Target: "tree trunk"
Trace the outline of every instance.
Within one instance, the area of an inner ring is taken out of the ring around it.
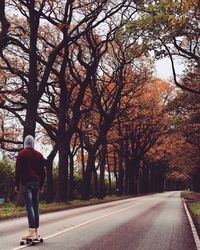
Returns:
[[[33,135],[31,136],[35,137],[35,133],[36,123],[37,113],[38,103],[36,98],[33,97],[36,95],[34,95],[27,100],[27,109],[26,113],[24,129],[24,133],[23,137],[25,138],[28,135]]]
[[[119,195],[119,180],[117,168],[117,155],[115,150],[115,148],[113,152],[114,162],[114,174],[116,182],[115,189],[116,187],[116,194]]]
[[[57,146],[54,146],[53,150],[51,152],[47,158],[46,162],[45,166],[46,164],[46,181],[47,185],[46,196],[46,202],[48,203],[52,203],[54,200],[54,190],[53,173],[53,162],[57,152]]]
[[[96,155],[94,151],[90,151],[88,157],[88,159],[85,172],[83,180],[82,197],[83,200],[88,200],[90,197],[91,182],[92,172],[94,171],[95,167],[95,155]]]
[[[46,165],[46,180],[47,178],[46,183],[47,183],[46,198],[46,202],[48,203],[52,203],[54,199],[54,193],[53,172],[52,174],[53,168],[53,161],[49,161]]]
[[[37,84],[38,80],[37,71],[37,44],[38,34],[39,18],[35,11],[34,10],[35,5],[35,1],[31,1],[30,4],[29,12],[30,20],[29,18],[30,32],[30,39],[29,60],[29,69],[28,78],[29,78],[27,86],[28,91],[27,100],[27,109],[25,122],[24,133],[24,137],[27,135],[32,135],[34,138],[35,134],[36,122],[37,111],[39,100],[39,96],[37,90]]]
[[[148,193],[149,191],[149,169],[148,165],[144,162],[143,168],[142,169],[142,173],[140,187],[141,193]]]
[[[119,158],[119,195],[123,195],[124,191],[124,174],[123,161],[123,157],[120,153]]]
[[[93,180],[94,190],[94,197],[98,197],[98,186],[99,186],[97,173],[96,168],[95,168],[92,174],[93,174],[93,178],[94,182]]]
[[[111,197],[112,193],[112,185],[111,174],[109,160],[108,152],[106,152],[106,156],[107,160],[106,159],[107,165],[108,174],[109,184],[109,194]]]
[[[59,165],[58,174],[58,182],[57,195],[56,200],[59,202],[66,202],[68,197],[67,198],[68,191],[67,193],[68,175],[68,154],[69,156],[68,148],[68,144],[70,144],[70,138],[67,138],[66,131],[66,124],[67,104],[67,86],[64,80],[60,84],[60,94],[59,111],[59,115],[58,134],[57,141],[59,157],[59,162],[58,167]]]
[[[73,194],[74,192],[74,162],[73,155],[70,151],[69,158],[70,156],[70,169],[69,184],[69,200],[73,200],[74,196]]]
[[[99,193],[98,197],[99,199],[103,199],[105,195],[105,171],[106,157],[105,159],[106,155],[106,144],[103,144],[102,147],[101,151],[100,164],[100,174],[99,189]]]
[[[58,183],[57,192],[57,196],[56,198],[57,202],[67,202],[68,198],[68,161],[68,155],[66,151],[66,144],[62,142],[60,142],[59,154],[58,175]]]
[[[129,194],[131,195],[140,193],[139,192],[139,176],[140,160],[136,158],[131,160],[130,160],[128,164],[129,166],[129,178],[128,176],[129,182]]]
[[[134,174],[134,170],[132,166],[132,161],[129,161],[128,168],[129,169],[128,174],[128,193],[129,195],[133,195],[135,192],[134,193],[135,189],[135,181]]]
[[[127,158],[125,158],[125,193],[126,195],[129,194],[129,185],[130,179],[129,181],[130,177],[129,175],[130,173],[130,162],[129,164],[130,160]]]
[[[85,170],[85,162],[84,147],[82,137],[80,137],[81,151],[81,156],[82,170],[82,180],[84,178]]]

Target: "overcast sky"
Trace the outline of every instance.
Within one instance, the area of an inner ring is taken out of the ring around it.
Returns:
[[[172,77],[172,74],[171,63],[169,58],[164,58],[166,59],[158,60],[156,63],[156,70],[155,75],[162,79],[167,80]],[[177,74],[181,74],[182,73],[184,69],[184,65],[180,63],[181,62],[177,60],[176,62],[175,60],[176,72]]]

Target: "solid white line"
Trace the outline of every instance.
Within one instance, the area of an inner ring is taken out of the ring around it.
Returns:
[[[195,242],[197,249],[198,250],[200,250],[200,240],[196,229],[192,219],[189,212],[186,204],[184,198],[183,199],[184,207],[189,221],[191,228],[192,232]]]
[[[62,234],[75,229],[83,226],[94,222],[100,220],[104,218],[115,214],[118,213],[125,211],[136,206],[140,205],[144,203],[149,202],[149,198],[148,200],[143,201],[130,206],[122,209],[120,209],[114,212],[110,213],[107,214],[93,219],[82,223],[69,228],[58,232],[58,233],[53,234],[48,236],[44,238],[43,237],[44,241],[54,237]],[[23,245],[25,246],[21,246],[16,248],[10,249],[13,250],[17,250],[22,249],[27,247],[27,245]],[[150,200],[153,200],[157,198],[159,196],[157,196]]]

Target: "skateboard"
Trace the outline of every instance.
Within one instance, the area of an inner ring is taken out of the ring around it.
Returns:
[[[43,239],[41,238],[37,238],[35,239],[30,239],[22,240],[20,241],[20,245],[26,245],[24,244],[31,246],[35,246],[36,244],[43,243]]]

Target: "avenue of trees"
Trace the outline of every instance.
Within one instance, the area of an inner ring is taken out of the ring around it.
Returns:
[[[135,194],[185,188],[191,188],[196,191],[200,191],[199,153],[200,149],[200,93],[199,89],[200,77],[199,25],[200,13],[198,0],[188,1],[159,0],[155,1],[119,0],[83,0],[3,0],[0,4],[0,116],[1,120],[0,141],[4,159],[14,159],[17,152],[23,148],[23,138],[29,134],[34,136],[40,147],[46,149],[46,171],[47,175],[45,199],[49,202],[56,201],[63,202],[77,198],[88,199],[94,197],[102,198],[107,194]],[[170,83],[154,76],[154,60],[168,57],[171,62],[173,77]],[[13,180],[10,163],[0,162],[0,179]],[[177,75],[175,62],[177,58],[184,62],[185,70],[182,75]],[[1,180],[2,190],[6,187]]]

